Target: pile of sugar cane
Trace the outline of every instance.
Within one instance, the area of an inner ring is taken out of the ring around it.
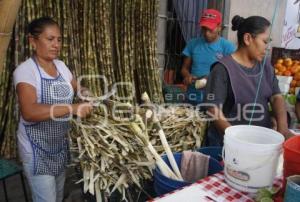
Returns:
[[[193,149],[200,146],[203,139],[206,123],[203,115],[200,114],[192,109],[183,107],[170,107],[164,110],[160,113],[153,109],[148,96],[145,93],[142,98],[147,105],[143,107],[134,107],[129,104],[123,104],[127,110],[134,112],[129,115],[117,116],[110,113],[102,106],[97,108],[89,118],[79,122],[74,120],[74,129],[71,133],[72,144],[71,149],[76,153],[76,157],[75,161],[80,163],[83,173],[84,192],[89,191],[92,195],[96,194],[97,201],[101,201],[101,191],[110,194],[117,189],[123,195],[123,199],[126,199],[125,192],[129,185],[134,184],[142,190],[141,180],[152,179],[152,169],[157,165],[164,175],[174,179],[181,180],[181,175],[173,157],[172,152]],[[167,154],[174,173],[164,162],[160,156],[163,152]]]

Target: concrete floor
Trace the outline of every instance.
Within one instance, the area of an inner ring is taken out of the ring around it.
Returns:
[[[11,177],[10,177],[5,180],[6,184],[7,191],[8,197],[9,202],[21,202],[25,201],[24,194],[22,188],[21,180],[20,175],[16,175]],[[0,187],[0,202],[5,202],[5,197],[3,188],[3,184],[1,182]],[[27,187],[29,186],[26,186],[27,190],[27,194],[31,199],[29,190]]]
[[[87,195],[82,194],[80,185],[74,183],[80,179],[76,173],[74,168],[69,168],[66,175],[65,190],[65,197],[64,202],[95,202],[94,198]],[[16,175],[6,179],[6,184],[9,202],[21,202],[25,201],[20,175]],[[142,201],[146,201],[148,197],[142,193],[137,193],[131,190],[132,201],[136,201],[140,202]],[[155,197],[153,187],[153,182],[146,182],[144,189],[153,197]],[[0,202],[5,202],[5,198],[3,189],[3,185],[4,184],[0,183]],[[120,202],[120,195],[116,194],[113,194],[109,201],[112,202]],[[30,193],[29,187],[25,177],[27,194],[29,196],[30,202],[32,202],[31,198]]]
[[[84,201],[80,186],[75,184],[77,178],[76,176],[73,168],[69,168],[67,171],[67,175],[65,185],[65,198],[64,202],[82,202]],[[8,197],[9,202],[25,202],[25,199],[21,181],[20,175],[16,175],[6,179],[6,185]],[[5,197],[2,183],[0,183],[0,202],[5,202]],[[27,193],[30,202],[32,201],[29,187],[25,177],[26,189]]]

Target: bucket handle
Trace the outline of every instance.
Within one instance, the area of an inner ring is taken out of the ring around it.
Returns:
[[[232,167],[234,169],[242,171],[246,171],[245,170],[249,171],[258,169],[262,167],[267,163],[268,163],[276,157],[276,155],[272,155],[272,157],[262,163],[261,163],[258,165],[251,167],[241,168],[237,168],[234,166],[230,165],[230,167]],[[225,147],[223,147],[222,150],[222,156],[224,163],[225,164],[226,164],[225,155]],[[282,152],[282,149],[281,148],[279,154],[283,153]]]

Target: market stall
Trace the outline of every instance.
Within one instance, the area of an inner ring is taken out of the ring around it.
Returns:
[[[299,91],[300,87],[300,51],[295,49],[291,49],[281,48],[274,47],[272,50],[272,54],[271,61],[275,69],[275,73],[279,82],[279,87],[285,99],[289,117],[289,126],[291,129],[295,129],[299,128],[298,120],[296,116],[295,111],[296,97]]]
[[[5,38],[5,47],[8,43],[7,36],[11,37],[4,68],[0,75],[0,113],[0,158],[17,158],[17,126],[19,109],[15,107],[17,101],[12,76],[16,67],[33,53],[28,41],[27,25],[34,19],[47,14],[53,16],[61,28],[62,40],[61,57],[73,74],[80,78],[78,84],[89,88],[88,95],[74,99],[74,103],[88,102],[91,106],[91,114],[83,119],[68,112],[72,128],[67,136],[70,143],[71,162],[68,167],[77,171],[68,176],[72,184],[81,184],[80,195],[89,195],[89,201],[137,201],[145,199],[152,201],[254,201],[253,193],[259,192],[260,198],[256,201],[269,200],[276,192],[270,188],[287,187],[288,193],[293,192],[300,186],[291,184],[298,181],[287,177],[300,174],[298,158],[300,154],[299,142],[296,138],[285,143],[282,135],[272,130],[245,128],[234,133],[235,137],[225,141],[224,147],[203,147],[210,122],[208,115],[196,107],[185,103],[186,86],[181,84],[173,84],[172,72],[166,72],[164,87],[160,79],[156,55],[156,35],[157,1],[151,0],[113,1],[60,1],[26,0],[17,2],[13,13],[20,8],[13,30],[11,26],[0,31],[0,39]],[[272,59],[276,73],[279,77],[281,90],[285,97],[291,119],[291,128],[298,128],[294,107],[297,92],[300,87],[300,51],[273,48]],[[277,164],[282,148],[285,153],[277,172]],[[197,180],[189,169],[194,169]],[[194,80],[195,86],[202,79]],[[199,89],[206,85],[200,82]],[[144,198],[139,198],[144,193]]]
[[[173,202],[188,201],[193,202],[200,201],[217,202],[230,201],[253,202],[253,197],[250,193],[237,191],[228,185],[225,181],[223,172],[215,174],[204,179],[200,180],[195,183],[191,185],[162,196],[150,200],[148,201],[167,202]],[[276,188],[280,187],[282,183],[282,178],[276,178],[273,186]]]

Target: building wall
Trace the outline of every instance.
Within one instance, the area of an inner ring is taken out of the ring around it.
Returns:
[[[258,15],[267,18],[271,23],[277,0],[230,0],[229,20],[228,35],[228,39],[231,40],[235,42],[237,41],[236,36],[236,32],[231,31],[231,20],[235,15],[239,15],[243,17],[248,17],[254,15]],[[272,44],[270,44],[274,47],[280,47],[281,45],[282,32],[284,24],[285,13],[286,7],[286,0],[279,0],[279,6],[276,14],[271,37],[272,39]]]
[[[300,2],[297,2],[295,5],[295,0],[286,0],[287,2],[287,6],[286,10],[288,11],[285,16],[285,21],[283,31],[282,43],[282,47],[290,49],[299,49],[300,47],[300,36],[299,24],[300,6]]]

